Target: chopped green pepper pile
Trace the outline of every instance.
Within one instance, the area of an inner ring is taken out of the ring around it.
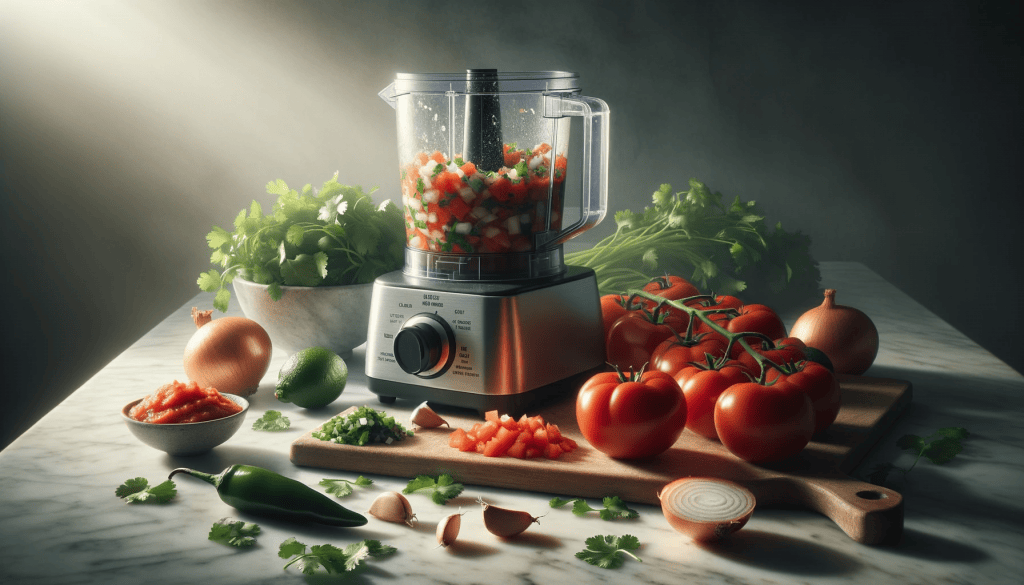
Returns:
[[[340,444],[362,446],[373,443],[380,443],[389,444],[395,441],[399,441],[414,434],[411,430],[406,429],[391,416],[363,405],[348,415],[337,415],[333,417],[312,433],[313,438]]]

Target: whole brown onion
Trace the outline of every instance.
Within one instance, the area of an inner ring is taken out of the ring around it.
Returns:
[[[871,365],[876,357],[879,345],[878,331],[869,317],[857,308],[835,304],[836,289],[826,289],[822,305],[804,313],[796,322],[789,334],[803,341],[807,346],[819,349],[832,361],[836,373],[859,375],[866,371]]]
[[[215,387],[219,392],[247,396],[255,393],[262,378],[268,370],[273,346],[268,334],[259,324],[246,318],[229,316],[211,320],[211,311],[202,311],[192,308],[192,316],[198,329],[189,340],[184,353],[184,368],[187,376],[204,388]]]

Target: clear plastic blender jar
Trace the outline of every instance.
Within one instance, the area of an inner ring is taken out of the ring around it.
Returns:
[[[417,278],[476,281],[517,280],[554,277],[563,273],[562,243],[600,222],[607,207],[608,107],[602,100],[579,95],[578,75],[567,72],[501,72],[479,69],[460,74],[400,74],[379,95],[396,109],[401,189],[407,239],[404,274]],[[583,136],[580,165],[582,173],[580,218],[568,226],[563,218],[571,116],[583,117]]]

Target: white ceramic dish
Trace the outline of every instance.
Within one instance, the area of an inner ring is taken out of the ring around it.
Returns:
[[[312,287],[282,286],[283,295],[277,302],[269,297],[266,286],[247,281],[236,277],[232,283],[235,294],[245,316],[261,325],[268,332],[274,349],[281,349],[290,354],[309,347],[318,346],[325,347],[342,356],[350,354],[353,349],[366,342],[373,283],[356,285]]]
[[[228,440],[241,427],[249,407],[249,402],[244,398],[230,394],[222,395],[242,407],[241,411],[226,417],[204,422],[172,424],[159,424],[142,422],[132,419],[129,415],[129,410],[144,399],[134,400],[122,408],[121,415],[130,431],[141,441],[149,446],[172,455],[195,455],[205,453]]]

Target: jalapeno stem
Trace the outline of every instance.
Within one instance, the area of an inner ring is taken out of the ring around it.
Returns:
[[[170,472],[168,479],[173,478],[174,475],[178,473],[184,473],[205,481],[218,488],[223,478],[223,473],[215,475],[202,472],[186,468],[176,468]]]

